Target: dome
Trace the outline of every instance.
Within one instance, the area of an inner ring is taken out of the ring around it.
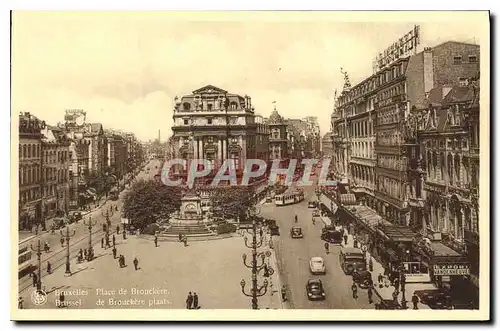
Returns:
[[[275,109],[271,114],[269,118],[270,122],[283,122],[283,119]]]

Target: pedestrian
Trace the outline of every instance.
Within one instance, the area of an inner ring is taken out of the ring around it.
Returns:
[[[114,234],[113,233],[112,240],[113,246],[115,246],[115,243],[116,239]]]
[[[187,247],[188,246],[187,241],[187,236],[184,236],[183,240],[184,244],[184,247]]]
[[[126,266],[125,257],[124,255],[120,255],[122,256],[122,264],[124,268]]]
[[[88,253],[87,249],[84,249],[84,253],[82,254],[84,254],[84,258],[87,259],[88,257]]]
[[[181,233],[180,232],[178,236],[179,238],[180,243],[181,242],[183,238],[183,237]]]
[[[373,259],[371,256],[369,259],[369,271],[373,271]]]
[[[135,257],[133,261],[133,263],[136,271],[137,269],[138,271],[138,266],[139,262],[137,258]]]
[[[384,276],[380,273],[379,272],[378,279],[379,288],[382,288],[383,286],[383,284]]]
[[[356,248],[358,247],[358,243],[357,239],[354,239],[353,243],[353,247]]]
[[[358,297],[357,290],[357,286],[355,282],[354,281],[351,287],[352,291],[352,295],[354,299],[357,299]]]
[[[36,287],[37,285],[38,277],[33,271],[32,273],[33,287]]]
[[[413,308],[414,310],[418,310],[418,307],[419,299],[415,292],[414,291],[412,298]]]
[[[118,224],[116,228],[116,233],[119,234],[120,232],[120,227]]]
[[[154,241],[155,247],[158,247],[158,238],[159,237],[155,236]]]
[[[193,297],[191,293],[192,292],[189,292],[186,300],[186,308],[188,309],[192,309]]]
[[[64,239],[62,238],[60,239],[61,247],[64,247]]]
[[[399,278],[395,278],[393,284],[395,288],[396,291],[399,291],[399,285],[400,283]]]
[[[52,272],[51,264],[50,261],[47,261],[47,269],[46,269],[48,274],[51,274]]]
[[[197,309],[199,308],[198,303],[198,296],[196,292],[194,292],[193,297],[193,309]]]
[[[368,299],[370,305],[373,302],[372,297],[373,293],[372,291],[372,287],[369,287],[367,291]]]
[[[286,286],[284,285],[282,285],[281,291],[282,301],[285,302],[287,300],[286,295]]]
[[[113,247],[112,254],[113,252],[113,258],[116,259],[117,250],[116,247]]]
[[[343,237],[344,241],[344,245],[347,245],[348,237],[348,236],[345,232]]]
[[[392,297],[395,304],[396,303],[398,302],[398,294],[399,294],[397,290],[393,290],[395,291],[392,293]]]
[[[64,291],[61,291],[59,297],[59,307],[61,308],[65,306],[65,302],[64,304],[65,298]]]
[[[104,238],[101,238],[101,248],[104,248]]]
[[[24,299],[21,297],[19,297],[18,300],[18,309],[23,309],[24,307],[23,302],[24,304]]]

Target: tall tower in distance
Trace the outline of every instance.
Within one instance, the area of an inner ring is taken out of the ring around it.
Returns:
[[[161,133],[159,128],[158,133],[158,142],[161,142]]]

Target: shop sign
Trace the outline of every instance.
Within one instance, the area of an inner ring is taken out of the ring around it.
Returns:
[[[470,275],[470,271],[469,264],[465,263],[450,263],[448,264],[437,264],[433,266],[433,270],[434,276],[447,276],[466,275]]]

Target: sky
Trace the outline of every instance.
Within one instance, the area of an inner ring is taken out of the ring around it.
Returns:
[[[483,27],[475,20],[466,21],[463,16],[423,21],[424,15],[402,18],[397,12],[387,20],[374,20],[345,21],[334,15],[329,19],[315,17],[313,13],[301,13],[301,19],[276,13],[256,14],[250,19],[237,13],[228,13],[217,15],[176,15],[163,12],[14,12],[12,20],[11,79],[11,113],[27,111],[53,125],[63,121],[65,109],[84,109],[87,113],[87,122],[101,122],[104,127],[134,132],[140,140],[155,139],[161,129],[163,141],[171,134],[174,96],[183,96],[210,83],[231,93],[251,96],[257,114],[269,116],[273,109],[273,100],[281,116],[295,118],[317,115],[322,135],[330,130],[330,116],[333,108],[334,90],[342,90],[343,78],[340,67],[347,71],[353,85],[372,74],[372,60],[379,53],[418,24],[421,32],[421,49],[450,40],[481,44],[480,38]]]

